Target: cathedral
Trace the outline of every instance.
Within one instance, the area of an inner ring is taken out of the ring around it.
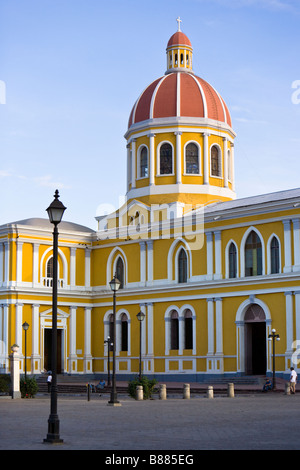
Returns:
[[[117,379],[126,380],[138,374],[141,359],[141,373],[159,380],[203,381],[209,376],[267,375],[272,372],[273,351],[269,336],[274,328],[281,339],[276,345],[276,373],[284,378],[292,364],[297,371],[297,340],[300,336],[300,188],[238,199],[235,192],[234,147],[235,134],[228,107],[219,92],[193,70],[193,48],[189,39],[182,31],[178,19],[178,29],[169,39],[166,49],[166,72],[140,93],[129,115],[124,156],[127,160],[126,201],[116,212],[97,218],[97,231],[64,220],[59,224],[58,271],[57,372],[63,374],[82,374],[106,377],[108,370],[108,358],[111,342],[115,342]],[[21,374],[25,369],[25,343],[22,325],[26,322],[29,326],[27,333],[26,369],[28,373],[39,375],[51,368],[53,254],[52,235],[53,228],[48,219],[32,218],[0,226],[0,371],[9,374],[11,346],[16,343],[19,347]],[[116,334],[113,338],[113,298],[110,282],[116,274],[121,286],[116,294]],[[144,321],[138,321],[138,312],[144,313]]]

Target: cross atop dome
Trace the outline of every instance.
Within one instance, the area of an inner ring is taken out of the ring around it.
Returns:
[[[176,20],[178,23],[178,32],[180,32],[181,31],[180,26],[180,24],[182,21],[179,16]]]

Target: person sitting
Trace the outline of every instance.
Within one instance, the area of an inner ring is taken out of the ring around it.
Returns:
[[[100,380],[98,384],[95,387],[96,391],[100,391],[104,389],[105,387],[105,380],[103,379],[101,380]]]
[[[269,378],[267,378],[262,391],[265,392],[269,390],[272,390],[272,383]]]

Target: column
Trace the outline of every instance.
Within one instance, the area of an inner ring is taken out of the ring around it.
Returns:
[[[139,243],[140,245],[140,284],[139,282],[140,287],[144,287],[146,283],[146,243],[147,242],[143,241]]]
[[[215,299],[216,305],[216,354],[223,354],[223,329],[222,324],[223,326],[222,317],[222,298],[217,298]]]
[[[227,144],[227,138],[225,137],[223,137],[223,152],[224,166],[223,164],[224,172],[224,187],[228,188],[228,163]]]
[[[76,249],[75,247],[71,247],[70,250],[70,285],[71,289],[75,287],[76,285]]]
[[[182,173],[181,154],[181,138],[182,132],[175,132],[176,140],[176,183],[179,184],[182,182]]]
[[[130,148],[130,144],[129,144],[126,146],[127,150],[127,191],[129,190],[129,186],[131,182],[131,167],[130,156],[131,152]]]
[[[85,252],[85,286],[86,288],[90,288],[90,259],[91,251],[89,247],[86,247]]]
[[[214,231],[215,241],[215,273],[213,277],[214,279],[218,280],[222,278],[222,271],[221,260],[222,256],[221,249],[221,231],[216,231],[215,233]]]
[[[179,345],[178,354],[181,355],[183,354],[184,344],[184,317],[180,316],[179,316],[178,320],[179,334]]]
[[[207,301],[207,311],[208,331],[208,355],[213,355],[215,350],[214,347],[214,299],[212,298],[208,298]]]
[[[283,221],[284,229],[284,254],[285,262],[283,270],[284,273],[291,272],[292,268],[291,255],[291,224],[290,220],[285,220]]]
[[[3,253],[4,253],[3,248],[4,247],[3,243],[0,243],[0,287],[2,286],[3,282],[3,270],[4,266]]]
[[[293,271],[296,272],[300,271],[300,219],[298,218],[296,219],[292,219],[293,225],[293,231],[294,251],[294,258]]]
[[[147,348],[148,356],[152,358],[153,358],[154,350],[154,338],[153,311],[153,303],[147,303],[147,314],[146,318],[147,322]]]
[[[2,372],[2,368],[4,363],[4,345],[3,336],[4,336],[3,329],[4,324],[3,317],[3,305],[0,305],[0,372]]]
[[[132,142],[132,158],[131,162],[132,166],[131,171],[131,185],[132,183],[131,189],[135,189],[136,185],[136,139],[133,139]]]
[[[15,306],[16,315],[15,318],[16,323],[15,324],[15,343],[19,346],[20,350],[20,355],[23,355],[22,348],[22,340],[23,334],[22,336],[23,329],[22,329],[23,309],[23,304],[19,303],[16,303]]]
[[[292,346],[293,340],[293,293],[291,292],[285,292],[286,300],[286,340],[285,363],[285,367],[286,371],[288,371],[290,367],[290,362],[291,356],[293,352]]]
[[[10,247],[10,243],[9,241],[5,241],[4,244],[5,249],[4,258],[4,286],[8,287],[9,281],[10,270],[9,267],[9,261],[10,255],[9,257]]]
[[[76,343],[76,313],[77,307],[70,307],[69,328],[69,372],[70,374],[75,373],[77,373],[77,364]]]
[[[297,349],[299,349],[300,343],[300,291],[296,291],[294,292],[295,298],[295,320],[296,326],[295,330],[297,343],[295,345]],[[299,370],[299,363],[294,365],[295,369]],[[298,356],[298,361],[299,359],[299,354]]]
[[[234,144],[233,142],[229,143],[231,144],[231,176],[232,190],[235,191],[235,178],[234,155]]]
[[[212,232],[208,232],[206,233],[207,243],[207,280],[212,280],[213,278],[213,234]]]
[[[5,372],[8,372],[9,368],[8,357],[9,352],[8,349],[8,343],[9,339],[8,330],[9,321],[8,323],[9,313],[9,305],[3,305],[3,349],[2,347],[3,355],[3,361]]]
[[[203,133],[203,157],[204,175],[204,179],[203,183],[205,184],[209,184],[209,161],[208,142],[208,138],[210,134],[207,133]]]
[[[153,284],[153,240],[149,240],[148,242],[147,240],[147,282],[147,286],[152,286]]]
[[[155,179],[154,181],[155,169],[155,157],[154,144],[155,134],[152,133],[148,135],[149,139],[149,147],[150,151],[149,160],[149,183],[150,185],[154,185]]]
[[[39,272],[39,246],[41,246],[37,243],[33,243],[33,277],[32,281],[33,283],[33,287],[37,287],[39,282],[38,276]]]
[[[16,245],[16,260],[17,258],[16,265],[16,280],[17,284],[21,282],[22,282],[22,252],[23,242],[18,240],[17,238]]]
[[[91,315],[92,307],[86,307],[85,309],[84,324],[84,373],[92,373],[92,365],[91,344]]]
[[[34,374],[39,373],[41,370],[41,360],[39,344],[39,309],[40,305],[36,304],[32,304],[32,345],[31,368],[31,373]]]
[[[215,355],[217,364],[217,369],[219,373],[223,373],[224,369],[224,365],[223,344],[223,318],[222,309],[222,298],[217,298],[215,299],[216,311],[216,351]]]

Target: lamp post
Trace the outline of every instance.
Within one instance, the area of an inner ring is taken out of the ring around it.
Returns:
[[[108,348],[108,356],[107,363],[108,379],[107,386],[109,387],[111,385],[110,380],[110,348],[112,344],[111,340],[110,342],[110,338],[108,335],[107,340],[104,340],[104,344],[107,344]]]
[[[54,226],[53,237],[53,274],[52,297],[52,351],[51,355],[52,371],[51,398],[51,402],[50,413],[48,421],[48,432],[47,437],[44,442],[56,444],[57,443],[61,443],[64,441],[60,439],[59,430],[59,420],[57,412],[57,298],[58,276],[58,229],[57,227],[61,220],[66,207],[58,200],[59,196],[58,190],[56,190],[53,201],[47,209],[48,216],[50,221]]]
[[[139,360],[139,381],[141,381],[141,377],[142,375],[141,371],[142,357],[142,323],[145,317],[145,315],[144,313],[140,311],[136,316],[139,321],[140,325],[140,348],[139,355],[140,353]]]
[[[273,390],[276,390],[276,386],[275,369],[275,340],[279,342],[280,338],[279,334],[276,334],[276,330],[274,329],[272,329],[272,333],[268,335],[268,340],[273,342],[273,380]]]
[[[25,333],[25,383],[26,397],[27,395],[27,331],[29,327],[29,324],[26,322],[25,321],[22,325],[22,327]]]
[[[118,290],[121,284],[120,282],[115,275],[113,279],[110,282],[110,287],[113,292],[113,371],[112,382],[111,397],[109,402],[107,403],[110,405],[120,405],[120,404],[117,399],[116,382],[116,359],[115,355],[116,349],[116,299],[116,293]]]

